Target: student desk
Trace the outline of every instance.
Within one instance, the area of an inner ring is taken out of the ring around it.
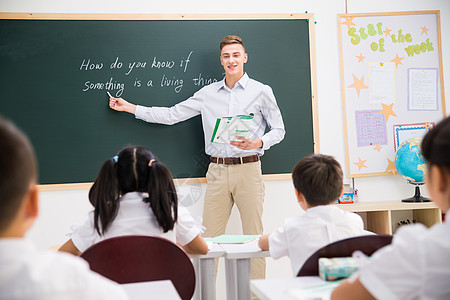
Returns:
[[[329,300],[332,291],[341,281],[333,282],[325,282],[318,276],[306,276],[304,277],[278,278],[276,279],[261,279],[251,280],[250,287],[251,285],[251,291],[262,300],[275,300],[314,299]]]
[[[198,300],[212,300],[216,298],[215,279],[215,258],[224,257],[225,263],[225,273],[227,296],[227,300],[247,300],[251,299],[250,283],[251,273],[251,258],[258,257],[269,257],[269,251],[262,251],[258,246],[258,239],[250,242],[242,244],[212,244],[211,250],[205,255],[195,255],[189,254],[189,257],[193,260],[194,268],[196,272],[196,287],[193,299]]]
[[[242,244],[219,244],[225,252],[224,259],[225,257],[226,287],[228,300],[240,300],[251,299],[250,283],[251,273],[251,258],[262,257],[266,257],[270,256],[269,251],[262,251],[258,246],[258,239]]]
[[[224,256],[225,252],[219,244],[208,243],[210,250],[206,255],[189,254],[194,266],[196,277],[196,285],[194,294],[192,300],[212,300],[216,299],[215,266],[215,258],[218,258]]]

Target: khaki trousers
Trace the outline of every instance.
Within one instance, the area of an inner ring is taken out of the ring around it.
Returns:
[[[233,205],[236,204],[240,214],[242,226],[243,234],[248,235],[259,234],[263,233],[262,217],[265,189],[262,177],[261,162],[258,162],[234,165],[229,165],[210,163],[206,177],[207,181],[207,185],[203,213],[203,224],[206,228],[203,235],[206,237],[214,237],[225,233],[226,226],[230,216]],[[265,258],[253,258],[251,262],[251,267],[252,279],[258,279],[265,278]]]

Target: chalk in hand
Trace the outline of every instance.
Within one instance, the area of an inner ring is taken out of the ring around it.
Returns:
[[[108,92],[106,93],[108,94],[110,98],[113,98],[111,94]]]

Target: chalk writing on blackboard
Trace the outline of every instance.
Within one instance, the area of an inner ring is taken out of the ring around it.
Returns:
[[[193,50],[188,50],[186,55],[180,58],[160,58],[163,56],[152,56],[147,59],[145,58],[130,60],[116,56],[114,60],[110,62],[96,60],[89,58],[80,58],[79,71],[90,73],[99,72],[103,70],[109,70],[109,73],[105,73],[103,80],[96,80],[86,79],[82,84],[82,91],[86,92],[102,90],[111,92],[116,97],[121,97],[127,87],[134,88],[171,88],[176,93],[180,93],[184,86],[189,83],[197,87],[201,87],[221,80],[221,78],[216,78],[208,74],[187,74],[194,52]],[[135,77],[130,83],[127,77],[131,74],[145,69],[149,70],[148,74],[150,74],[150,69],[153,70],[151,74],[152,78],[144,78],[146,73],[139,72],[139,77]],[[175,75],[164,73],[171,70],[179,71]],[[161,71],[160,75],[153,71]]]

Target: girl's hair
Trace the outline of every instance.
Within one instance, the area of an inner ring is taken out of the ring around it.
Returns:
[[[159,161],[152,152],[143,147],[126,147],[115,156],[104,162],[94,183],[89,192],[89,199],[94,208],[94,225],[97,232],[102,235],[106,232],[116,216],[119,208],[119,200],[120,196],[130,192],[137,192],[148,193],[149,197],[144,199],[144,202],[148,203],[157,219],[164,232],[172,230],[177,219],[177,195],[172,176],[167,167]]]
[[[429,165],[436,165],[441,167],[447,171],[450,175],[450,116],[444,119],[431,130],[427,133],[423,140],[421,144],[422,152],[423,155]]]

